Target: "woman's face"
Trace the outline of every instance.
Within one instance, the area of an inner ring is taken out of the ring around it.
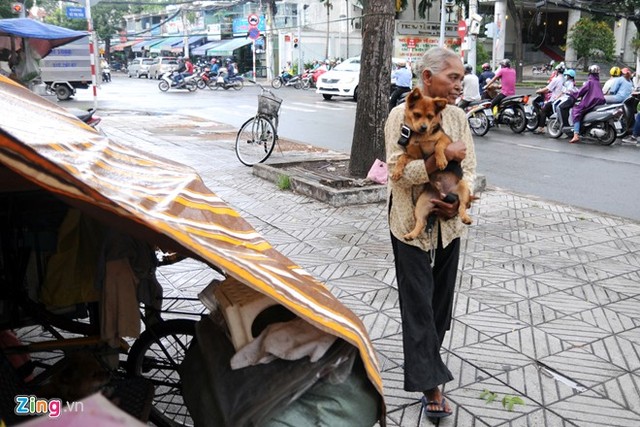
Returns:
[[[438,74],[432,75],[429,70],[425,70],[422,75],[424,91],[426,95],[433,97],[442,97],[447,99],[450,104],[454,104],[460,94],[462,86],[462,81],[464,77],[464,69],[461,61],[452,61],[450,60],[445,62],[443,69]]]

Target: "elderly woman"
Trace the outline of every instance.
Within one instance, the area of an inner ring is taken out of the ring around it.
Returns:
[[[415,224],[414,211],[416,197],[423,185],[429,181],[429,174],[437,171],[433,155],[424,160],[410,161],[399,180],[388,180],[388,204],[389,220],[402,319],[404,360],[404,390],[424,393],[422,398],[427,417],[438,418],[452,415],[451,407],[443,396],[440,386],[454,378],[440,357],[440,349],[446,332],[450,327],[460,248],[460,238],[467,229],[457,215],[459,202],[449,203],[439,200],[433,200],[438,218],[432,230],[423,232],[415,239],[410,241],[404,240],[403,236],[412,230]],[[476,160],[473,142],[465,113],[453,105],[461,92],[464,69],[458,54],[448,49],[439,47],[428,50],[418,64],[418,77],[423,92],[426,96],[447,98],[449,104],[442,112],[442,127],[452,140],[446,151],[448,162],[460,162],[464,176],[472,192],[475,178]],[[394,170],[397,160],[404,151],[399,142],[404,118],[404,104],[394,108],[387,119],[385,130],[386,153],[389,170]]]

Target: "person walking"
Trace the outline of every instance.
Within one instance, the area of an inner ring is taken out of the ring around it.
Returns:
[[[446,333],[450,328],[460,249],[460,239],[467,227],[457,215],[458,202],[450,203],[433,199],[437,220],[431,232],[424,232],[409,242],[402,237],[414,228],[414,197],[429,180],[429,174],[436,171],[435,156],[430,156],[425,160],[415,160],[408,163],[399,180],[388,180],[387,205],[402,323],[404,362],[404,387],[406,391],[423,393],[422,400],[427,418],[439,418],[451,415],[452,410],[440,387],[454,378],[440,356],[440,350]],[[476,158],[471,132],[464,112],[453,105],[460,93],[464,71],[459,55],[443,46],[428,49],[418,63],[418,80],[425,96],[446,98],[449,103],[442,112],[441,126],[453,141],[447,148],[445,154],[451,165],[460,164],[464,178],[472,192],[476,173]],[[385,125],[385,138],[386,154],[389,170],[393,170],[399,158],[405,151],[399,142],[404,121],[405,105],[400,105],[391,110]]]
[[[593,108],[599,105],[605,104],[605,98],[602,92],[599,79],[600,67],[594,64],[588,68],[588,79],[574,97],[576,101],[581,100],[579,104],[575,105],[572,110],[572,115],[574,126],[574,131],[573,138],[568,142],[575,143],[580,141],[579,135],[582,118]]]
[[[406,66],[406,61],[399,61],[397,64],[398,68],[392,73],[392,78],[395,78],[395,88],[390,97],[389,106],[389,110],[393,109],[396,105],[399,98],[405,93],[411,90],[412,86],[412,72]]]
[[[463,80],[463,90],[461,98],[457,106],[464,110],[471,102],[480,100],[479,79],[476,75],[472,73],[473,69],[471,65],[467,64],[464,69],[465,69],[465,74]]]

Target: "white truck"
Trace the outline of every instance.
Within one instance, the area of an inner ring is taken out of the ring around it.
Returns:
[[[88,89],[92,82],[91,69],[91,60],[89,50],[89,37],[87,36],[70,43],[61,46],[54,49],[45,57],[40,62],[41,76],[42,82],[46,84],[47,91],[56,95],[59,100],[67,100],[76,93],[76,89]]]

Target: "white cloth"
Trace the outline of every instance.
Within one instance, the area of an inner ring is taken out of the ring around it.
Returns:
[[[480,100],[479,79],[475,74],[465,74],[463,81],[463,90],[462,99],[466,101],[473,101]]]
[[[309,355],[311,362],[315,362],[321,358],[335,341],[336,337],[320,330],[300,318],[291,321],[271,324],[254,340],[239,350],[231,359],[230,363],[233,370],[255,365],[268,363],[278,358],[286,360],[297,360]]]

